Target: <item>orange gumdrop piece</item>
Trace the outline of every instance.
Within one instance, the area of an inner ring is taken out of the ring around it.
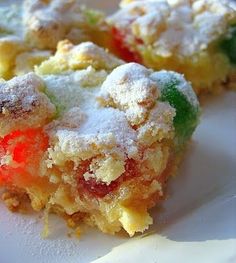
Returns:
[[[48,137],[41,128],[36,129],[28,129],[24,131],[15,131],[7,135],[0,140],[0,159],[2,160],[7,158],[10,160],[0,165],[0,185],[12,183],[20,187],[30,184],[39,173],[40,168],[40,164],[43,156],[48,147]]]

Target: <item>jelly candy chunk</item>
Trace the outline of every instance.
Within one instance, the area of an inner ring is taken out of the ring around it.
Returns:
[[[183,76],[177,73],[163,70],[163,71],[153,73],[152,78],[156,81],[161,92],[160,101],[168,101],[171,106],[176,109],[176,116],[174,117],[175,137],[176,146],[180,147],[190,138],[196,127],[198,123],[199,113],[199,104],[196,96],[190,84],[185,80]]]
[[[38,175],[40,168],[40,163],[45,151],[48,147],[48,138],[42,130],[43,129],[37,128],[39,129],[29,129],[22,131],[14,131],[6,136],[0,140],[0,158],[1,162],[0,169],[0,181],[10,182],[14,183],[16,180],[21,184],[23,181],[27,183],[26,180],[30,180],[34,177]]]
[[[89,166],[91,162],[91,160],[84,161],[81,163],[79,168],[77,172],[78,172],[78,178],[79,190],[80,192],[85,191],[90,194],[97,198],[102,198],[106,196],[108,194],[117,189],[122,182],[132,179],[132,178],[140,176],[139,168],[138,167],[136,162],[132,159],[127,159],[126,161],[125,168],[125,172],[118,178],[114,181],[112,181],[108,186],[107,184],[103,182],[99,182],[94,178],[85,179],[83,176],[85,173],[89,173]]]
[[[141,63],[141,58],[138,53],[135,52],[130,50],[130,49],[126,44],[124,40],[125,36],[122,32],[120,32],[117,28],[113,27],[112,30],[113,41],[112,45],[115,50],[122,59],[127,62],[134,62]]]

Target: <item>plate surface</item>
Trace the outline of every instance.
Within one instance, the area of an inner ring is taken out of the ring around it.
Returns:
[[[50,216],[50,227],[51,233],[48,239],[42,239],[40,235],[43,225],[38,215],[25,216],[9,213],[0,202],[0,263],[28,262],[33,263],[87,263],[93,261],[99,263],[105,262],[109,263],[144,262],[152,263],[156,262],[160,263],[197,262],[216,263],[236,262],[236,156],[236,92],[226,92],[221,95],[207,100],[203,105],[203,113],[201,122],[194,135],[193,141],[188,150],[184,161],[176,177],[171,180],[168,191],[169,199],[159,208],[154,208],[152,212],[155,222],[149,232],[153,234],[144,238],[137,237],[130,240],[126,237],[105,235],[93,229],[87,231],[85,235],[79,240],[75,238],[67,236],[68,232],[63,220]],[[89,5],[102,8],[109,12],[117,6],[118,1],[83,1]]]

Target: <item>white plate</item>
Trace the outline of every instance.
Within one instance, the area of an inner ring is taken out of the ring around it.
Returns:
[[[67,237],[68,230],[65,225],[63,220],[50,216],[51,236],[45,240],[40,237],[42,229],[42,221],[37,215],[26,216],[9,213],[0,202],[0,263],[14,263],[18,262],[35,263],[87,263],[93,261],[100,263],[104,262],[111,263],[133,263],[145,262],[152,263],[178,263],[197,262],[216,263],[236,262],[236,120],[236,93],[232,92],[225,93],[209,100],[204,104],[202,120],[194,135],[193,142],[186,155],[185,160],[179,171],[178,176],[172,179],[169,186],[169,199],[163,203],[162,207],[152,211],[155,221],[155,225],[151,227],[151,231],[158,233],[147,237],[130,239],[126,237],[105,235],[93,229],[89,230],[80,240]],[[117,1],[88,1],[84,0],[87,4],[95,2],[96,6],[103,6],[110,10],[116,6]],[[115,246],[119,247],[112,250]]]

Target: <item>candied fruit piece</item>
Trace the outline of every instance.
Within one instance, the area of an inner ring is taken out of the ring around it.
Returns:
[[[91,194],[99,198],[102,198],[117,188],[118,184],[118,182],[116,181],[111,182],[108,186],[106,183],[101,182],[97,182],[96,179],[92,178],[88,180],[82,179],[84,180],[80,180],[80,183],[82,183],[83,187]]]
[[[154,74],[154,78],[158,83],[161,93],[160,101],[168,101],[171,106],[176,109],[176,114],[174,118],[174,122],[175,132],[176,135],[175,140],[177,148],[181,147],[190,138],[196,127],[198,123],[199,115],[199,106],[198,101],[194,92],[190,84],[179,74],[173,72],[161,71]]]
[[[6,136],[0,140],[0,156],[1,160],[0,173],[0,182],[5,182],[20,183],[28,183],[31,179],[37,175],[40,168],[40,164],[42,157],[44,153],[48,147],[48,138],[41,128],[36,129],[28,129],[24,131],[14,131]]]
[[[83,173],[89,172],[89,166],[91,162],[91,160],[87,160],[83,162],[82,163],[79,168],[77,172],[78,176],[78,181],[79,187],[82,187],[82,189],[91,194],[95,197],[99,198],[103,198],[104,197],[108,194],[113,191],[124,181],[131,179],[140,175],[140,173],[138,170],[137,165],[135,161],[131,159],[126,160],[125,168],[125,172],[118,178],[115,181],[111,182],[108,186],[106,183],[102,182],[98,182],[95,178],[91,178],[87,180],[83,177]]]
[[[134,62],[141,63],[141,57],[136,53],[131,51],[127,46],[124,41],[124,36],[117,28],[113,27],[112,29],[113,43],[112,42],[113,47],[117,52],[120,57],[127,62]],[[138,43],[138,40],[137,41]]]
[[[231,26],[229,30],[229,33],[226,38],[221,41],[221,47],[224,52],[228,57],[230,61],[232,64],[236,64],[236,25],[232,26]]]
[[[89,180],[85,180],[85,179],[83,176],[85,173],[89,171],[89,166],[91,162],[91,160],[86,160],[81,163],[77,172],[78,178],[78,184],[80,189],[82,186],[82,189],[80,190],[84,191],[84,190],[89,193],[96,197],[101,198],[105,196],[112,191],[118,186],[118,183],[115,181],[110,184],[111,185],[106,185],[105,183],[101,182],[97,182],[95,178],[90,178]]]
[[[88,8],[84,10],[84,14],[89,25],[94,26],[98,24],[103,18],[103,14],[100,12],[92,9],[88,9]]]

